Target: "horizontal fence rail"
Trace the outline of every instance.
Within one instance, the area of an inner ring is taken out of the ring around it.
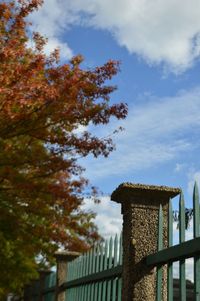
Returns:
[[[173,233],[173,214],[171,200],[169,205],[168,220],[168,248],[163,249],[163,210],[161,205],[159,212],[158,235],[158,251],[154,254],[152,254],[146,257],[146,264],[149,266],[157,266],[157,284],[156,301],[162,301],[162,275],[163,265],[167,263],[167,301],[174,301],[173,290],[173,262],[179,261],[179,300],[183,301],[187,301],[187,294],[186,289],[187,283],[185,273],[185,260],[188,258],[194,258],[194,286],[192,297],[190,291],[190,300],[200,301],[200,215],[199,196],[197,184],[195,183],[193,195],[193,239],[186,241],[185,240],[186,221],[185,216],[186,211],[185,206],[184,197],[182,193],[180,194],[179,205],[179,218],[178,223],[179,227],[179,244],[173,246],[173,239],[172,241]]]
[[[101,245],[96,247],[88,253],[81,256],[68,264],[67,275],[66,281],[61,288],[66,290],[66,301],[121,301],[121,284],[122,262],[122,239],[116,235],[114,241],[112,238],[108,241]]]
[[[102,271],[90,275],[66,282],[60,287],[60,290],[62,290],[74,287],[79,286],[83,284],[87,284],[95,282],[102,281],[106,279],[112,278],[121,277],[122,271],[122,265],[120,265],[104,271]]]
[[[200,237],[195,239],[189,240],[181,244],[176,245],[171,247],[167,249],[164,249],[154,254],[150,255],[146,258],[146,262],[149,267],[151,265],[154,266],[170,262],[173,262],[186,259],[189,258],[197,256],[195,255],[200,255]]]
[[[160,206],[156,208],[155,221],[158,225],[157,252],[141,259],[150,267],[156,267],[156,278],[152,276],[153,282],[156,279],[156,291],[153,285],[155,300],[160,301],[166,300],[166,290],[167,292],[167,301],[173,301],[177,300],[186,301],[200,301],[200,213],[199,196],[197,184],[195,183],[193,195],[193,209],[190,211],[193,215],[193,239],[185,241],[185,234],[187,222],[185,204],[183,193],[180,194],[179,203],[178,220],[179,242],[177,245],[173,245],[173,221],[174,223],[172,204],[170,199],[169,208]],[[58,271],[45,276],[45,285],[41,293],[41,283],[37,279],[29,289],[31,297],[24,301],[90,301],[122,301],[122,237],[116,235],[114,239],[111,238],[103,243],[94,247],[93,249],[70,262],[64,256],[60,262],[64,262],[64,265],[58,265]],[[194,258],[194,283],[186,279],[186,266],[185,261],[189,258]],[[173,279],[173,264],[178,261],[179,263],[179,279]],[[168,246],[166,246],[166,229],[168,232]],[[157,214],[159,208],[158,218]],[[61,278],[58,276],[62,274]]]
[[[46,277],[45,282],[45,288],[43,292],[44,296],[44,301],[55,301],[56,295],[55,296],[56,292],[56,274],[57,273],[53,272],[51,273]]]

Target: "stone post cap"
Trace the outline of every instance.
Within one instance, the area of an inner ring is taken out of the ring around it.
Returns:
[[[46,269],[42,270],[44,269],[39,269],[38,272],[41,276],[46,276],[50,274],[51,272],[52,274],[52,270],[49,269],[45,270]]]
[[[160,198],[168,200],[176,196],[181,193],[181,189],[172,187],[164,186],[147,185],[141,184],[127,183],[123,183],[118,186],[118,187],[112,194],[111,196],[111,200],[116,202],[118,203],[122,203],[128,200],[134,202],[134,200],[139,200],[143,198],[143,197],[156,200],[156,199],[160,200]]]
[[[54,258],[55,257],[57,261],[64,261],[69,262],[75,259],[81,255],[81,253],[72,251],[58,251],[54,254]]]

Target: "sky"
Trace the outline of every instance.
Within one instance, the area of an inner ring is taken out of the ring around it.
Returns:
[[[98,213],[96,221],[103,236],[107,237],[121,231],[122,221],[120,211],[120,205],[111,202],[109,196],[120,183],[127,182],[181,187],[184,192],[187,207],[191,207],[193,185],[195,180],[200,184],[200,143],[199,139],[200,127],[200,78],[199,74],[200,60],[200,0],[194,0],[83,0],[45,0],[42,8],[31,16],[33,28],[48,37],[49,42],[45,49],[45,53],[49,53],[56,47],[60,47],[62,61],[67,62],[73,55],[82,54],[85,59],[82,68],[91,68],[103,64],[110,59],[119,60],[121,72],[111,82],[119,87],[111,96],[111,103],[124,102],[128,103],[129,109],[128,117],[122,121],[111,120],[109,125],[90,128],[100,137],[108,136],[121,125],[125,130],[113,137],[117,149],[107,158],[85,158],[80,162],[86,169],[85,176],[104,193],[100,206],[86,200],[85,209],[92,209]],[[177,198],[174,202],[174,209],[178,206]],[[191,238],[191,227],[186,237]]]

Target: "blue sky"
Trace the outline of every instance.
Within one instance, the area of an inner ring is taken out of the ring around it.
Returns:
[[[191,206],[192,187],[195,179],[200,183],[200,78],[199,74],[200,60],[200,0],[170,0],[166,1],[158,0],[45,0],[44,7],[32,16],[33,28],[49,38],[49,42],[45,50],[48,53],[56,47],[60,47],[62,60],[66,61],[73,55],[81,53],[85,58],[84,67],[89,68],[102,64],[109,59],[121,60],[121,71],[113,80],[113,84],[117,84],[118,90],[111,96],[111,102],[126,101],[129,106],[129,115],[125,121],[118,121],[112,120],[108,126],[95,128],[91,127],[100,137],[106,136],[119,126],[123,126],[126,130],[113,137],[116,144],[116,150],[106,159],[102,158],[96,159],[90,157],[79,162],[86,168],[86,175],[94,185],[98,186],[105,194],[99,207],[86,201],[85,208],[91,208],[98,212],[97,221],[101,232],[105,237],[120,231],[121,225],[120,206],[109,201],[109,195],[121,182],[129,182],[180,187],[184,190],[187,206]]]

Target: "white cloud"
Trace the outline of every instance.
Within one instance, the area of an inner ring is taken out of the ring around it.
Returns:
[[[164,63],[165,67],[177,73],[189,68],[200,55],[200,1],[196,0],[169,0],[167,1],[161,0],[86,0],[46,0],[43,8],[39,13],[34,15],[34,24],[37,24],[38,29],[49,36],[55,37],[62,34],[71,24],[76,24],[95,27],[110,31],[120,45],[126,47],[130,53],[135,53],[151,64],[157,64]]]
[[[48,56],[55,48],[59,48],[60,50],[61,59],[65,60],[69,59],[73,56],[73,52],[67,43],[62,37],[63,34],[68,27],[68,24],[75,21],[73,16],[68,9],[65,9],[62,1],[56,0],[44,0],[44,4],[38,11],[33,13],[29,18],[32,23],[32,30],[38,32],[47,38],[48,38],[48,44],[45,46],[44,51]]]
[[[78,125],[78,126],[73,132],[78,135],[79,134],[83,134],[84,131],[87,131],[88,127],[89,126]]]
[[[160,99],[153,98],[147,101],[136,106],[132,106],[129,111],[129,117],[120,123],[125,129],[125,131],[117,135],[115,139],[117,150],[110,155],[109,159],[87,160],[86,168],[90,179],[105,177],[109,175],[123,175],[130,172],[130,166],[132,171],[144,170],[158,164],[170,161],[174,159],[178,159],[180,154],[190,151],[190,154],[198,145],[198,140],[193,138],[193,130],[200,130],[200,117],[199,113],[200,101],[200,89],[195,89],[191,91],[179,93],[177,96]],[[101,131],[100,135],[105,136],[120,124],[114,122]],[[85,160],[81,163],[85,164]]]
[[[195,58],[199,56],[200,45],[199,41],[200,25],[200,3],[198,0],[186,1],[168,0],[170,1],[156,0],[112,0],[108,1],[104,0],[96,0],[95,5],[91,5],[92,0],[88,0],[85,6],[92,15],[90,22],[94,25],[101,28],[110,30],[114,35],[120,45],[124,46],[128,49],[130,53],[135,53],[147,60],[150,63],[167,63],[176,72],[182,71],[191,65]],[[81,1],[74,1],[79,3],[80,9]]]
[[[122,229],[122,224],[121,205],[117,204],[111,201],[109,196],[105,196],[100,198],[101,199],[101,203],[99,204],[95,204],[94,201],[86,199],[85,201],[85,205],[82,207],[86,210],[92,210],[92,211],[97,213],[97,215],[95,219],[95,223],[96,223],[99,229],[100,234],[106,239],[112,237],[110,236],[114,237],[116,234],[120,234]]]
[[[184,169],[185,165],[184,163],[176,163],[174,170],[175,173],[179,173],[180,172]]]
[[[45,46],[44,48],[44,52],[48,55],[50,55],[54,49],[60,48],[60,55],[62,60],[66,60],[71,58],[73,56],[73,52],[72,51],[69,47],[67,43],[63,42],[62,42],[58,39],[54,37],[50,37],[48,40],[48,42]]]

